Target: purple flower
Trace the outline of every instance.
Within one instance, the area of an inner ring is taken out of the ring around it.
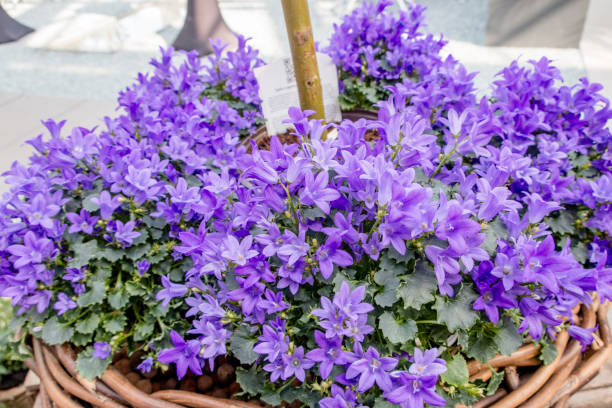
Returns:
[[[517,281],[519,284],[523,279],[519,264],[520,260],[519,257],[514,256],[510,257],[503,253],[499,252],[496,257],[495,262],[495,266],[491,272],[491,275],[501,279],[505,290],[508,291],[512,289]]]
[[[168,274],[161,277],[162,284],[164,288],[158,292],[156,296],[156,300],[162,301],[162,307],[167,307],[168,303],[174,298],[184,296],[187,292],[187,287],[182,284],[176,284],[170,281]]]
[[[305,173],[304,187],[300,192],[300,199],[303,204],[308,205],[317,205],[325,214],[329,214],[330,208],[329,203],[341,197],[339,192],[331,188],[328,188],[329,176],[327,172],[323,171],[319,173],[314,177],[312,172],[308,170]]]
[[[66,217],[72,224],[67,231],[70,233],[74,233],[83,232],[87,234],[92,234],[97,221],[98,221],[99,217],[91,216],[86,210],[82,209],[79,214],[73,213],[67,213]]]
[[[324,245],[317,250],[316,256],[319,263],[319,267],[322,275],[325,279],[329,279],[333,271],[334,264],[341,266],[349,266],[353,264],[353,259],[345,250],[340,249],[342,241],[335,237],[329,237]]]
[[[526,193],[525,196],[524,201],[527,207],[527,215],[529,222],[533,224],[539,222],[552,211],[561,209],[563,208],[557,204],[559,203],[552,201],[545,201],[539,194],[535,193],[530,194]]]
[[[457,253],[462,254],[467,251],[468,247],[467,241],[468,237],[472,236],[480,232],[481,228],[480,224],[470,219],[464,212],[464,208],[455,200],[451,200],[445,205],[441,206],[436,215],[436,218],[438,222],[435,228],[435,234],[440,239],[448,241],[451,248]]]
[[[66,268],[66,272],[62,277],[63,280],[66,280],[73,283],[78,282],[84,279],[85,277],[85,272],[84,268],[76,269],[78,268]]]
[[[240,242],[232,235],[229,235],[224,242],[224,249],[221,255],[226,259],[233,261],[237,265],[245,265],[248,260],[259,253],[251,248],[253,241],[253,237],[249,235]]]
[[[334,296],[333,303],[325,295],[321,299],[321,309],[314,309],[311,313],[321,319],[320,326],[326,330],[325,334],[327,338],[331,338],[347,336],[354,338],[357,341],[363,341],[364,335],[373,331],[372,327],[366,324],[367,320],[367,313],[373,310],[373,306],[367,303],[362,302],[365,295],[365,286],[360,286],[351,292],[349,285],[343,281],[339,292]]]
[[[434,348],[428,350],[422,351],[418,348],[415,348],[413,357],[414,361],[409,368],[408,372],[413,375],[422,377],[431,376],[438,376],[446,371],[446,362],[442,359],[438,358],[438,350]]]
[[[314,336],[316,342],[319,347],[307,353],[306,357],[312,361],[320,363],[320,374],[323,379],[326,379],[330,374],[334,366],[345,364],[348,362],[342,349],[342,342],[340,338],[336,338],[328,339],[323,332],[316,330]]]
[[[154,362],[152,357],[149,356],[140,363],[137,367],[137,369],[141,371],[141,373],[148,373],[151,371]]]
[[[32,225],[39,225],[47,229],[53,229],[53,222],[52,218],[60,212],[60,206],[52,202],[42,194],[37,194],[29,203],[27,210],[28,217],[28,222]]]
[[[442,406],[446,405],[446,400],[434,392],[437,380],[437,376],[429,376],[423,377],[403,371],[394,373],[394,381],[395,385],[392,390],[389,390],[382,395],[389,401],[394,404],[398,404],[404,407],[415,408],[424,407],[424,403],[435,406]]]
[[[107,358],[110,354],[111,353],[111,349],[110,345],[106,342],[96,342],[94,345],[94,349],[93,356],[103,360]]]
[[[134,231],[135,225],[135,221],[132,220],[125,223],[117,220],[114,224],[114,236],[116,241],[124,244],[130,246],[135,238],[139,237],[141,234],[140,232]]]
[[[289,304],[284,301],[282,292],[275,293],[275,292],[269,289],[266,289],[264,299],[260,301],[260,306],[265,309],[267,314],[271,314],[278,313],[289,308]]]
[[[305,370],[309,369],[314,366],[315,363],[304,356],[304,349],[302,346],[298,346],[290,355],[286,353],[282,355],[284,370],[281,377],[284,381],[294,375],[299,381],[304,382],[305,380]]]
[[[197,375],[202,375],[201,364],[198,357],[200,350],[200,343],[196,340],[191,340],[185,341],[176,331],[172,330],[170,333],[170,338],[173,344],[173,348],[161,351],[158,357],[158,361],[165,364],[169,364],[174,363],[176,366],[177,376],[180,381],[186,374],[188,369],[193,373]]]
[[[149,269],[151,265],[146,259],[143,259],[137,262],[137,266],[138,274],[141,276],[143,276]]]
[[[272,363],[278,359],[278,357],[287,351],[289,346],[289,339],[285,332],[285,322],[277,318],[277,320],[269,325],[263,325],[263,334],[258,338],[259,342],[254,348],[255,352],[261,355],[266,355],[265,360]]]
[[[392,387],[391,378],[388,372],[395,368],[398,362],[396,359],[389,357],[381,357],[377,350],[370,346],[362,358],[352,363],[347,369],[346,376],[349,379],[359,377],[357,391],[362,393],[370,389],[375,383],[384,391],[390,391]]]
[[[115,210],[121,205],[121,203],[118,196],[116,195],[112,197],[108,191],[105,190],[101,192],[99,198],[97,197],[90,198],[91,202],[99,206],[100,210],[101,217],[104,219],[110,219]]]
[[[348,389],[344,390],[336,384],[332,384],[331,389],[331,396],[320,400],[319,403],[320,408],[352,408],[356,406],[356,396],[352,390],[347,388]]]
[[[54,303],[53,308],[58,311],[58,315],[62,315],[69,310],[77,308],[77,303],[64,293],[59,293],[57,301]]]
[[[372,305],[361,301],[364,299],[366,287],[364,286],[360,286],[351,291],[349,286],[346,282],[342,282],[340,290],[334,297],[333,302],[344,316],[348,318],[355,318],[359,315],[368,313],[374,309]]]
[[[32,231],[28,231],[23,238],[23,245],[17,244],[8,246],[7,251],[14,256],[13,264],[17,269],[32,264],[38,264],[47,258],[50,257],[54,248],[52,241],[43,237],[39,237]]]
[[[540,339],[543,329],[543,324],[545,324],[553,327],[561,324],[561,320],[557,319],[554,311],[534,299],[525,297],[521,299],[519,303],[519,307],[524,318],[518,330],[521,333],[527,329],[532,338],[536,340]]]
[[[283,235],[285,243],[276,251],[278,255],[291,266],[293,265],[307,254],[309,246],[305,241],[305,231],[301,230],[299,236],[296,236],[292,231],[286,231],[284,235]]]
[[[568,332],[571,337],[578,340],[582,346],[582,352],[584,353],[588,346],[590,346],[594,340],[593,332],[597,330],[596,328],[586,329],[579,326],[573,325],[568,326]]]
[[[226,341],[231,337],[231,332],[221,327],[217,327],[209,321],[203,322],[195,330],[191,330],[190,333],[195,334],[201,334],[200,342],[201,348],[199,354],[200,357],[204,359],[208,359],[211,370],[214,369],[214,359],[218,356],[226,354]],[[193,327],[197,327],[195,323]]]
[[[478,288],[481,292],[481,296],[474,302],[473,307],[476,310],[484,310],[492,323],[497,323],[499,319],[499,312],[498,308],[508,309],[516,307],[516,302],[507,295],[503,285],[500,283],[488,288]]]

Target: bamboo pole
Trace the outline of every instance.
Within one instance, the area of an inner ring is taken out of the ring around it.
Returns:
[[[324,109],[321,84],[318,68],[307,0],[281,0],[292,57],[299,96],[301,110],[311,110],[316,113],[312,116],[317,119],[324,119]]]

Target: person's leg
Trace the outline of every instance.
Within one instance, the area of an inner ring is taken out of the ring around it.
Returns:
[[[201,56],[203,56],[213,51],[209,41],[211,39],[219,39],[224,43],[229,44],[230,48],[234,48],[237,44],[237,39],[234,33],[229,29],[222,16],[217,0],[188,0],[187,13],[183,27],[173,44],[175,48],[188,51],[193,50],[197,50]]]
[[[0,43],[4,43],[14,41],[19,39],[29,33],[34,30],[22,24],[10,17],[2,7],[0,4]]]

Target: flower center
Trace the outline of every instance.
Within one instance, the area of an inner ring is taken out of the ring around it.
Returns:
[[[511,273],[511,269],[510,267],[506,265],[505,267],[504,265],[503,272],[505,275],[509,275]]]
[[[298,359],[293,359],[292,361],[292,365],[297,368],[298,367],[300,366],[300,360]]]
[[[381,365],[380,361],[376,359],[372,359],[370,362],[370,367],[374,370],[379,369]]]
[[[489,292],[487,292],[483,294],[483,300],[486,302],[490,302],[492,299],[492,294]]]

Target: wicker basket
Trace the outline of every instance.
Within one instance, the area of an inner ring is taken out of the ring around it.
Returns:
[[[582,327],[591,328],[598,326],[595,342],[586,353],[581,354],[581,345],[575,340],[569,341],[569,335],[565,331],[558,334],[556,341],[558,356],[550,365],[542,365],[538,359],[539,348],[531,344],[523,346],[510,356],[499,355],[485,364],[470,360],[468,366],[471,380],[481,379],[485,381],[492,375],[488,365],[497,370],[505,370],[505,384],[494,394],[474,403],[473,408],[555,407],[565,407],[570,396],[591,380],[612,354],[611,336],[607,316],[610,304],[599,305],[597,297],[591,308],[582,307],[577,314]],[[95,407],[108,408],[133,407],[138,408],[253,408],[259,405],[235,400],[225,400],[181,390],[168,390],[147,394],[133,385],[114,368],[108,369],[99,380],[87,381],[76,373],[75,352],[69,345],[49,347],[34,338],[33,347],[37,371],[41,379],[41,394],[50,408],[50,400],[60,408],[84,408],[83,402]],[[532,374],[519,378],[516,367],[539,366]]]

